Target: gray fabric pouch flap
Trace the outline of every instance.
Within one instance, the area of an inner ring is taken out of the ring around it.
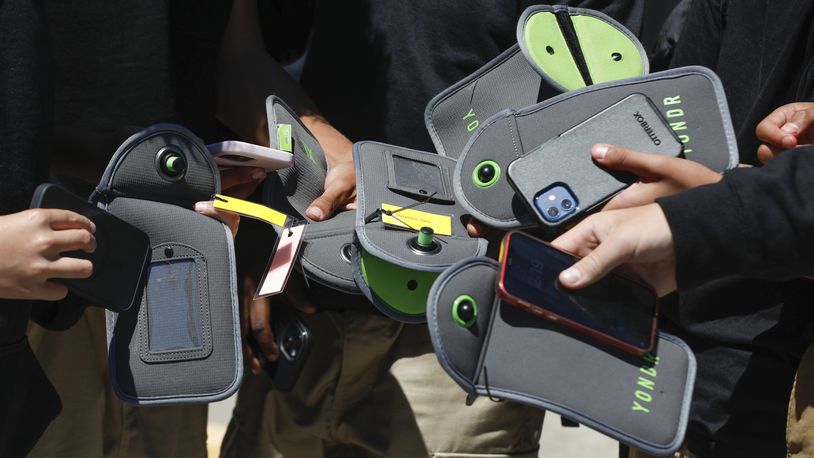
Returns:
[[[649,70],[646,54],[639,40],[623,26],[601,12],[562,6],[533,6],[525,11],[518,24],[518,44],[514,45],[473,73],[440,93],[430,101],[425,110],[425,122],[438,154],[459,158],[467,142],[485,120],[504,109],[519,109],[549,98],[567,90],[586,86],[584,78],[589,78],[589,84],[647,74]],[[559,17],[550,24],[539,20],[541,16]],[[558,48],[556,52],[551,48],[552,44]],[[555,54],[550,55],[544,50],[549,50]],[[526,26],[531,19],[532,26]]]
[[[357,180],[356,234],[360,257],[357,268],[357,282],[362,290],[383,312],[404,321],[405,315],[391,313],[400,306],[385,298],[391,295],[405,297],[423,291],[424,296],[416,300],[420,307],[420,314],[416,309],[416,320],[423,322],[426,294],[431,284],[420,272],[432,274],[432,280],[440,272],[458,260],[485,253],[487,240],[468,237],[463,209],[454,202],[450,175],[456,163],[453,159],[435,154],[374,142],[361,142],[354,145],[354,158]],[[451,235],[435,234],[432,239],[432,248],[425,251],[416,248],[417,232],[423,225],[394,210],[392,214],[397,221],[404,221],[409,228],[401,228],[385,225],[381,213],[383,204],[439,216],[449,222]],[[404,282],[387,280],[387,286],[372,278],[383,276],[382,268],[390,270],[392,275],[384,276],[391,279],[404,275]],[[404,286],[404,291],[382,291],[395,285]]]
[[[304,215],[311,202],[324,192],[324,183],[327,172],[327,160],[324,152],[318,141],[301,122],[295,112],[278,97],[271,96],[266,100],[271,148],[281,148],[276,126],[284,124],[290,126],[292,151],[294,158],[292,167],[269,173],[263,191],[264,204],[295,217],[308,222],[304,234],[304,240],[300,256],[303,272],[308,278],[320,284],[345,293],[359,294],[351,269],[349,248],[352,242],[354,231],[354,212],[342,212],[325,221],[313,222]]]
[[[509,108],[517,109],[534,104],[539,100],[538,96],[542,91],[550,96],[560,92],[548,86],[541,88],[543,80],[527,61],[517,45],[514,45],[469,76],[438,94],[430,101],[425,110],[425,124],[438,153],[455,158],[459,156],[467,142],[483,121],[500,111]]]
[[[119,314],[107,311],[107,331],[110,375],[115,392],[126,402],[143,405],[152,405],[213,402],[228,397],[238,389],[243,374],[233,239],[228,227],[216,220],[192,211],[194,202],[208,200],[221,189],[219,173],[206,148],[194,134],[179,126],[163,124],[150,127],[126,140],[113,157],[92,199],[98,205],[145,232],[150,238],[152,254],[141,299],[130,309]],[[186,164],[183,168],[174,162],[178,175],[168,174],[162,165],[167,154],[174,155]]]
[[[491,226],[505,229],[533,225],[535,221],[515,194],[506,177],[506,171],[510,163],[624,98],[635,93],[643,94],[654,103],[684,146],[685,157],[720,172],[736,167],[738,160],[738,152],[725,95],[720,80],[712,71],[702,67],[684,67],[635,78],[599,84],[568,92],[545,101],[516,111],[507,110],[497,114],[484,123],[470,140],[459,160],[452,178],[457,201],[474,217]],[[500,177],[487,187],[475,182],[475,172],[485,163],[493,163]]]
[[[649,74],[649,61],[643,46],[635,35],[621,24],[600,11],[569,7],[565,5],[535,5],[526,9],[519,20],[517,28],[517,41],[526,59],[551,87],[563,92],[599,83]]]
[[[493,289],[499,268],[495,261],[487,258],[473,258],[459,262],[441,274],[430,291],[427,307],[429,331],[439,361],[444,369],[470,396],[481,395],[505,399],[557,412],[624,443],[655,455],[670,455],[683,444],[696,371],[695,357],[686,344],[676,337],[660,333],[655,353],[640,357],[598,346],[587,338],[554,325],[550,322],[498,300]],[[476,322],[469,327],[459,325],[453,315],[453,304],[464,294],[477,306]]]

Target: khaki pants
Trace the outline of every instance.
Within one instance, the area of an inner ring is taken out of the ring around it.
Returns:
[[[250,376],[245,380],[222,449],[223,457],[272,457],[272,446],[287,457],[370,456],[407,457],[429,456],[536,457],[543,411],[507,402],[498,403],[479,397],[472,406],[465,406],[465,393],[442,370],[433,353],[426,327],[422,325],[402,325],[384,317],[352,312],[323,312],[304,318],[315,338],[307,363],[294,390],[289,393],[275,392],[265,380],[259,381]]]
[[[812,344],[803,355],[796,375],[790,398],[787,425],[787,456],[797,458],[810,457],[814,456],[814,344]]]
[[[60,396],[62,403],[62,412],[50,425],[29,456],[34,457],[81,457],[85,458],[106,457],[126,458],[133,457],[206,457],[206,433],[207,409],[206,405],[161,407],[136,407],[125,404],[117,398],[113,392],[108,375],[104,315],[103,309],[89,307],[78,323],[69,330],[61,332],[48,331],[34,324],[29,326],[28,335],[34,352]]]

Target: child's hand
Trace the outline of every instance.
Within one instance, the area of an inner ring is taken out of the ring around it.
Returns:
[[[763,143],[758,149],[757,153],[759,160],[764,164],[785,150],[814,143],[814,103],[808,102],[800,102],[781,106],[759,123],[756,129],[756,135]]]
[[[44,209],[33,209],[13,214],[0,216],[0,226],[2,233],[0,240],[0,298],[58,301],[67,295],[67,287],[53,279],[80,279],[90,277],[93,271],[92,261],[61,256],[62,253],[79,250],[91,253],[96,249],[95,226],[88,218],[68,210]]]
[[[640,206],[655,202],[657,198],[672,195],[682,191],[706,184],[715,183],[723,179],[720,174],[698,163],[684,159],[633,151],[626,148],[610,145],[598,144],[593,146],[591,153],[595,162],[610,169],[632,173],[638,176],[640,181],[633,184],[609,201],[603,210],[612,210]]]

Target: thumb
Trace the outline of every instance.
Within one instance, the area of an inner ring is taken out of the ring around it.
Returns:
[[[329,218],[339,206],[343,205],[347,199],[344,192],[341,187],[333,186],[328,186],[322,194],[318,197],[310,204],[305,213],[311,219],[315,221],[321,221]]]
[[[564,287],[576,289],[583,288],[592,284],[604,277],[615,268],[623,263],[627,259],[625,253],[618,242],[606,240],[601,243],[587,256],[580,260],[571,267],[560,273],[559,278]]]
[[[802,107],[791,104],[779,108],[773,112],[760,122],[756,128],[756,134],[759,140],[771,147],[782,149],[789,149],[797,146],[797,138],[810,129],[814,120],[814,113]]]
[[[794,137],[794,145],[785,137],[783,146],[790,147],[797,146],[799,137],[803,136],[814,124],[814,110],[799,110],[794,112],[785,124],[781,128],[782,131]]]

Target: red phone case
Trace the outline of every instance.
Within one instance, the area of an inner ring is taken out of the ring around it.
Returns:
[[[511,242],[511,237],[517,232],[513,231],[506,235],[501,245],[500,254],[500,273],[497,281],[496,290],[499,296],[503,301],[526,311],[563,325],[588,336],[629,353],[640,356],[650,352],[655,341],[655,335],[657,327],[658,307],[658,302],[656,299],[656,307],[651,321],[650,332],[650,345],[646,348],[641,348],[600,331],[564,317],[542,307],[528,302],[509,293],[504,284],[504,277],[506,270],[506,263],[508,252]],[[532,239],[550,248],[567,254],[576,257],[575,255],[553,247],[549,244],[536,238],[523,234],[522,236]],[[618,273],[609,273],[628,281],[633,282],[651,291],[650,287]]]

